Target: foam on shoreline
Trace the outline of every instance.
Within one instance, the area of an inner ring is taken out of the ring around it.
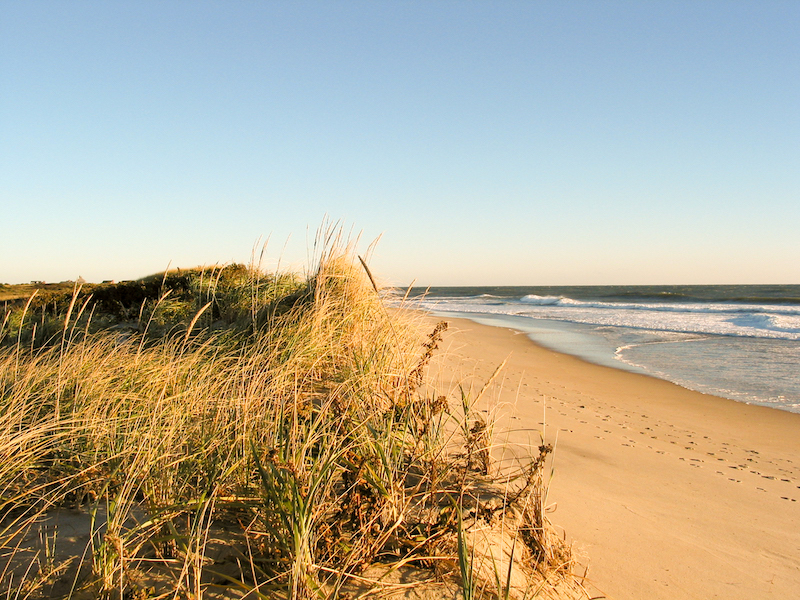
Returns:
[[[683,332],[652,331],[629,328],[595,326],[567,321],[501,313],[462,312],[434,309],[433,314],[447,317],[468,319],[477,323],[499,327],[508,327],[524,333],[536,343],[553,350],[571,355],[594,364],[647,375],[672,382],[688,389],[750,404],[757,404],[800,414],[800,381],[796,376],[798,341],[711,335]]]

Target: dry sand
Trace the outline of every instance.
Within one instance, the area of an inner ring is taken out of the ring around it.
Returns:
[[[657,379],[596,365],[540,347],[518,332],[449,318],[450,326],[433,372],[445,389],[486,380],[505,359],[504,369],[482,401],[485,409],[498,415],[498,429],[513,428],[512,434],[496,434],[496,440],[539,443],[539,433],[544,426],[546,442],[555,442],[554,474],[549,491],[550,519],[570,539],[584,566],[588,565],[587,586],[594,595],[617,600],[800,598],[800,415],[697,393]]]

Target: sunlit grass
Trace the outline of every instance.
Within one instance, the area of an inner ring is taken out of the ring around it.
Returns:
[[[385,309],[371,274],[347,252],[329,239],[312,274],[305,279],[289,274],[266,274],[253,265],[161,276],[160,285],[136,284],[122,290],[140,303],[136,311],[108,289],[100,304],[76,288],[70,298],[20,306],[4,320],[0,364],[0,581],[5,597],[199,598],[212,593],[230,597],[335,597],[349,584],[368,581],[358,574],[375,565],[431,568],[442,581],[466,568],[465,498],[476,481],[488,484],[488,452],[472,433],[469,397],[452,410],[447,398],[421,391],[424,370],[445,327],[439,326],[425,338],[412,312]],[[513,502],[521,519],[517,534],[541,565],[553,565],[543,549],[544,520],[534,507],[541,489],[542,460],[524,467]],[[83,552],[59,555],[59,535],[37,550],[38,531],[66,510],[85,525]],[[479,508],[473,502],[472,524],[479,522]]]

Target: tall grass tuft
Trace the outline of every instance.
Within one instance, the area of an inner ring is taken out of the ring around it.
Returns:
[[[449,400],[421,386],[427,364],[447,326],[441,323],[426,337],[410,312],[386,309],[367,266],[332,234],[321,240],[318,262],[309,276],[263,272],[258,265],[235,265],[170,273],[106,288],[75,289],[69,298],[30,299],[4,316],[0,333],[0,588],[6,598],[143,598],[260,597],[295,599],[338,596],[355,583],[380,585],[363,574],[378,564],[391,571],[409,565],[433,569],[443,581],[456,574],[456,558],[465,552],[467,521],[452,503],[478,478],[487,479],[489,455],[478,448],[465,395],[463,411],[451,410]],[[541,555],[545,522],[533,491],[540,486],[541,463],[532,461],[513,499],[529,525],[519,529],[522,542]],[[35,543],[60,520],[74,527],[69,539],[51,533],[46,552]]]

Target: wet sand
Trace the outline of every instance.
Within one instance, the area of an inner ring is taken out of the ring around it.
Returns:
[[[481,401],[480,408],[497,417],[495,441],[537,445],[542,431],[546,441],[555,444],[554,473],[549,489],[550,519],[573,544],[583,567],[588,567],[587,587],[594,596],[625,599],[790,598],[800,594],[800,415],[697,393],[658,379],[596,365],[540,347],[518,332],[459,319],[446,319],[450,324],[432,373],[439,386],[456,394],[458,384],[479,388],[505,359],[505,366]]]

